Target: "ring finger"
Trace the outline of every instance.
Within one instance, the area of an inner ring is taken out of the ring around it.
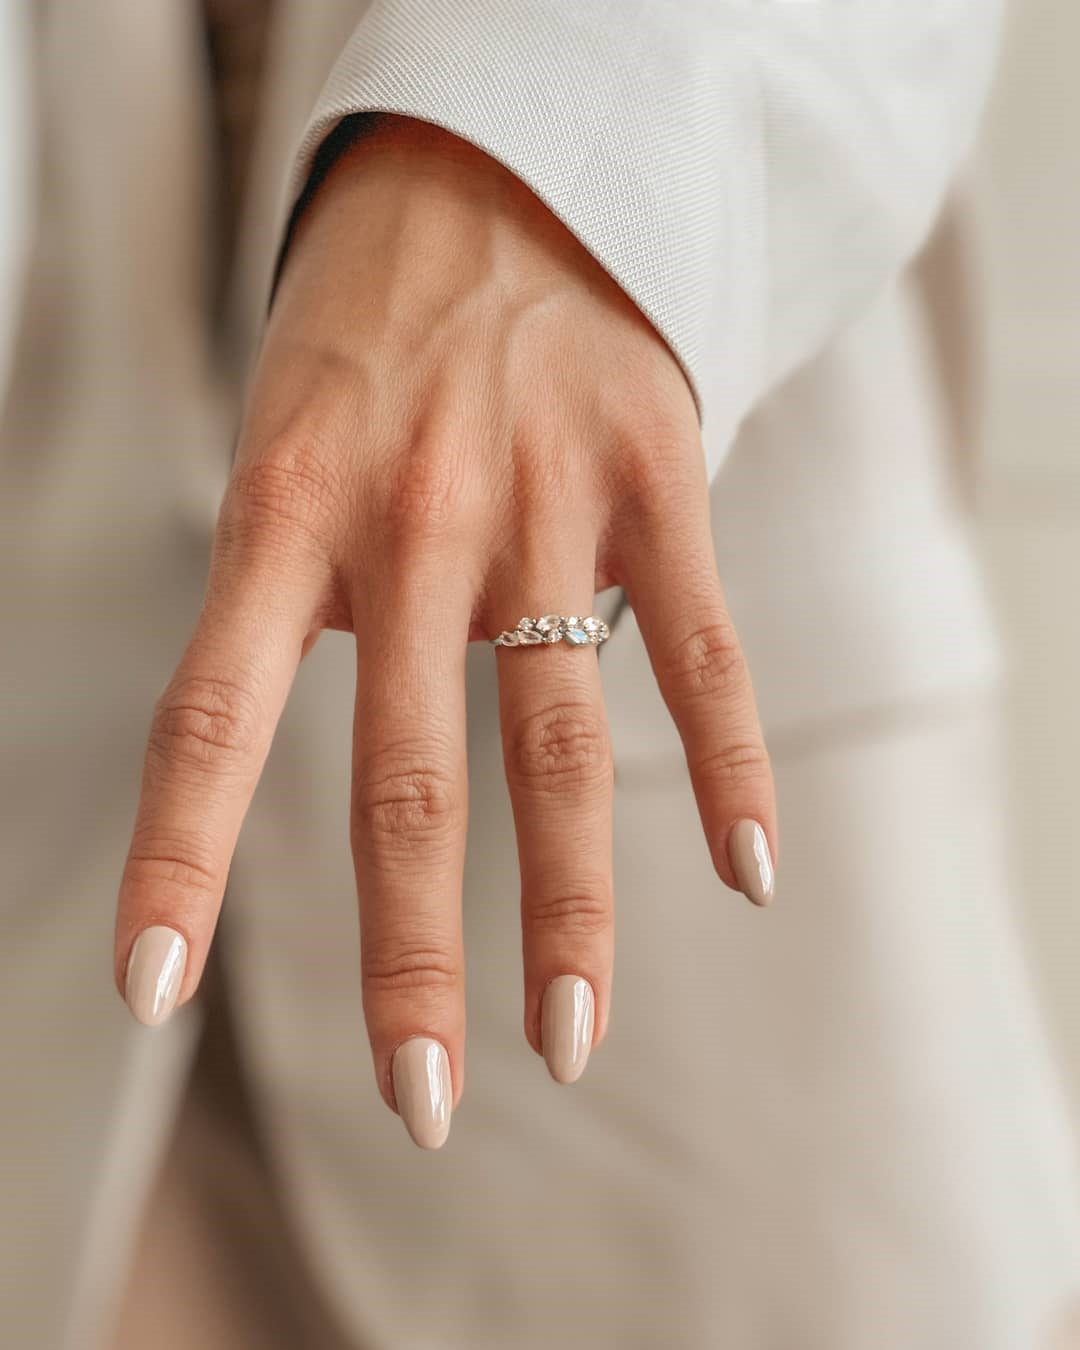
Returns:
[[[612,868],[613,765],[596,652],[592,645],[576,646],[565,638],[496,649],[504,762],[516,828],[521,880],[526,1036],[558,1082],[572,1082],[582,1074],[592,1045],[603,1036],[608,1015],[613,961],[614,923]],[[492,593],[493,632],[514,626],[521,614],[540,620],[562,605],[561,616],[590,614],[595,576],[595,550],[545,534],[543,556],[571,562],[499,569],[505,579]]]

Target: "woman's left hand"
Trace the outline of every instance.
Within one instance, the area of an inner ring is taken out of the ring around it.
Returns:
[[[717,577],[698,417],[684,375],[664,342],[599,265],[516,178],[481,152],[430,126],[394,119],[339,160],[300,225],[273,308],[218,526],[206,598],[193,639],[155,709],[136,824],[120,888],[115,977],[139,1018],[154,1023],[195,992],[208,952],[235,843],[298,664],[324,627],[354,632],[358,657],[351,832],[360,902],[364,1007],[380,1090],[422,1145],[441,1144],[464,1082],[464,973],[461,896],[467,805],[464,671],[466,644],[513,627],[521,615],[588,614],[595,592],[621,584],[633,606],[661,688],[681,734],[708,844],[719,876],[763,904],[771,895],[776,836],[772,779],[746,668]],[[595,650],[559,643],[496,650],[503,743],[521,864],[526,1036],[561,1081],[576,1078],[607,1025],[613,962],[612,761]],[[679,923],[675,901],[655,921]]]

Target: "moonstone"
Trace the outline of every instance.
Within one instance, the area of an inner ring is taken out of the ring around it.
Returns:
[[[590,641],[589,635],[582,628],[568,628],[564,635],[566,641],[572,645],[587,645]]]

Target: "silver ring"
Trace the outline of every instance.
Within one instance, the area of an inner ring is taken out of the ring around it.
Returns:
[[[598,646],[610,637],[609,625],[598,616],[563,616],[556,614],[549,614],[535,619],[526,617],[520,619],[514,629],[504,631],[495,638],[489,640],[490,645],[507,646],[551,644],[563,641],[572,646],[578,647],[587,645]]]

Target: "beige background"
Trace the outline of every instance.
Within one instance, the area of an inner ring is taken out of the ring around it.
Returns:
[[[1028,0],[1016,7],[975,173],[976,223],[982,263],[990,278],[985,339],[990,379],[980,506],[981,530],[1011,661],[1011,747],[1018,870],[1035,955],[1080,1120],[1080,872],[1076,857],[1080,839],[1080,398],[1080,91],[1075,58],[1080,48],[1080,7],[1072,0]]]

